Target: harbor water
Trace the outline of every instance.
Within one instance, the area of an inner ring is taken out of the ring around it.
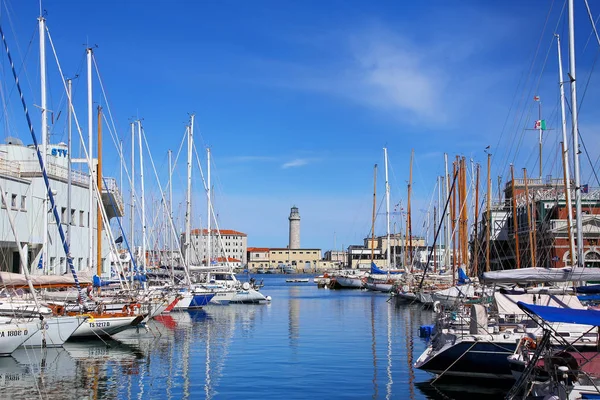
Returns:
[[[431,323],[435,315],[417,305],[396,305],[387,294],[356,290],[339,290],[319,289],[310,279],[309,283],[287,283],[284,275],[256,275],[257,280],[264,280],[263,292],[273,298],[271,304],[212,306],[197,311],[166,314],[149,323],[146,329],[124,331],[116,336],[118,341],[67,342],[63,348],[43,349],[19,349],[10,357],[0,358],[0,398],[47,399],[84,398],[133,399],[367,399],[443,399],[502,398],[503,390],[484,385],[476,388],[469,383],[440,380],[431,385],[433,376],[413,368],[412,364],[426,347],[426,341],[418,337],[419,326]]]

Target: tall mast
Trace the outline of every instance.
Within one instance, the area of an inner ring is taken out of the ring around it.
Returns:
[[[578,124],[578,117],[576,83],[575,45],[574,30],[574,7],[573,0],[568,0],[568,7],[569,37],[569,55],[570,67],[571,89],[571,105],[572,125],[574,164],[575,186],[576,220],[577,250],[577,265],[581,267],[584,266],[583,247],[582,211],[581,198],[580,169],[579,155]]]
[[[210,154],[210,148],[207,147],[206,152],[207,150],[207,209],[208,207],[207,216],[207,266],[211,266],[212,247],[211,238],[212,234],[211,229],[212,226],[211,221],[212,217],[211,181],[211,174],[210,167],[211,161]]]
[[[142,134],[141,121],[137,120],[138,131],[139,147],[139,155],[140,177],[141,192],[140,196],[141,198],[141,213],[142,235],[142,247],[141,260],[142,268],[145,272],[146,268],[146,226],[145,203],[144,180],[143,154],[142,139]]]
[[[98,193],[102,193],[102,120],[102,108],[98,105],[97,112],[97,126],[98,130],[97,155],[98,160],[97,165],[97,181]],[[100,208],[103,202],[98,202],[97,211],[97,275],[100,277],[102,273],[102,228],[103,230],[102,221],[102,212]]]
[[[529,242],[531,262],[531,267],[534,268],[536,267],[535,260],[535,243],[533,237],[533,233],[531,212],[531,208],[529,202],[529,192],[528,187],[527,172],[526,168],[523,168],[523,172],[525,185],[526,211],[527,215],[529,238]]]
[[[479,267],[478,263],[479,259],[479,237],[478,233],[479,211],[479,197],[480,175],[480,165],[481,164],[477,163],[476,168],[475,200],[474,233],[474,244],[473,267],[474,275],[477,276],[479,275]]]
[[[562,63],[561,44],[559,35],[555,35],[557,39],[558,58],[559,68],[559,82],[561,105],[561,116],[562,138],[563,136],[562,144],[563,176],[564,181],[568,226],[567,225],[568,231],[570,254],[571,267],[575,265],[575,248],[574,237],[572,233],[573,225],[572,205],[570,183],[570,177],[568,157],[569,150],[568,150],[567,127],[565,104],[565,96]]]
[[[46,75],[45,42],[45,19],[42,15],[38,18],[40,57],[40,73],[41,95],[41,120],[42,142],[42,155],[44,163],[46,166],[48,137],[47,110]],[[46,194],[43,199],[43,239],[42,258],[43,272],[47,274],[49,265],[48,260],[48,216],[46,211],[48,210],[48,200]]]
[[[491,244],[490,239],[491,224],[493,220],[491,214],[491,199],[492,195],[491,188],[491,155],[492,154],[488,153],[487,158],[487,191],[486,200],[487,204],[486,211],[486,265],[486,272],[490,272],[490,248]]]
[[[185,253],[185,265],[189,266],[191,259],[191,196],[192,174],[192,154],[193,132],[189,125],[187,128],[188,136],[187,178],[186,220]]]
[[[377,169],[377,164],[375,164],[374,169],[374,187],[373,198],[372,215],[371,238],[371,267],[374,261],[374,249],[375,235],[374,231],[375,227],[376,209],[376,191]]]
[[[169,216],[172,220],[172,199],[173,194],[172,187],[172,174],[173,170],[172,165],[172,152],[169,148],[168,152],[169,174],[169,206],[168,210]],[[172,231],[168,228],[169,234],[169,247],[168,245],[169,250],[168,254],[170,255],[168,259],[171,267],[171,278],[173,281],[174,277],[173,242],[173,238]]]
[[[435,242],[433,247],[434,269],[434,273],[438,272],[437,271],[437,253],[436,251],[437,245]],[[433,213],[433,222],[434,226],[433,229],[434,235],[437,231],[437,220],[436,222],[437,216],[437,210],[436,206],[434,206]]]
[[[135,133],[134,123],[132,121],[131,126],[131,177],[130,188],[131,192],[130,203],[130,238],[133,250],[133,256],[135,257],[135,194],[135,146],[136,142]],[[131,276],[133,281],[134,272],[133,267],[135,263],[133,259],[131,262]]]
[[[90,160],[90,165],[93,167],[94,162],[93,157],[93,115],[92,92],[92,48],[86,49],[87,61],[87,85],[88,117],[88,156]],[[88,268],[92,269],[93,263],[93,225],[92,227],[94,203],[93,205],[93,181],[92,177],[93,171],[90,169],[89,174],[88,195],[89,193],[88,210],[88,258],[89,256]]]
[[[72,157],[71,153],[72,147],[72,80],[68,78],[67,82],[68,98],[68,140],[67,159],[68,167],[67,188],[67,216],[68,214],[67,223],[67,228],[66,232],[67,244],[70,246],[72,220],[73,216],[71,212],[72,180]]]
[[[518,222],[516,202],[515,184],[514,177],[514,167],[512,163],[510,166],[511,173],[512,193],[512,203],[513,225],[513,229],[515,237],[515,248],[516,264],[516,268],[519,269],[520,267],[519,239],[518,232]]]
[[[542,137],[544,125],[542,121],[542,103],[538,96],[536,96],[536,97],[538,104],[538,108],[539,124],[538,122],[539,129],[538,127],[539,133],[539,177],[541,181],[543,178],[542,147]]]
[[[450,208],[446,207],[447,210],[444,216],[445,236],[445,250],[444,263],[447,268],[450,264],[450,223],[449,225],[450,217]],[[448,160],[447,153],[444,153],[445,167],[445,196],[447,200],[450,196],[450,188],[449,183],[450,177],[448,171]]]
[[[389,269],[391,265],[390,255],[391,257],[390,250],[390,191],[388,175],[388,165],[387,148],[384,148],[385,173],[386,203],[386,210],[387,248],[386,252],[387,258],[387,263]]]
[[[413,271],[414,265],[413,261],[412,236],[412,232],[411,209],[411,203],[412,181],[412,169],[414,154],[414,148],[411,151],[411,156],[408,188],[407,217],[407,231],[409,242],[409,260],[411,267],[411,274]]]

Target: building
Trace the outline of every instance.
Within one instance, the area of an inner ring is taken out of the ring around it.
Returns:
[[[331,263],[331,267],[336,268],[344,268],[348,257],[348,251],[343,251],[329,250],[325,252],[323,261],[329,262]]]
[[[195,265],[208,265],[207,259],[208,255],[208,244],[210,239],[211,259],[214,264],[218,259],[225,260],[224,257],[232,258],[234,264],[244,266],[247,264],[247,234],[238,231],[226,229],[217,230],[212,228],[210,236],[207,229],[192,229],[191,234],[190,264]],[[185,234],[181,235],[181,243],[185,248]]]
[[[268,269],[270,265],[269,260],[269,249],[267,248],[249,247],[247,250],[247,268],[250,270],[264,270]]]
[[[390,268],[387,262],[388,256],[388,235],[371,238],[363,238],[363,245],[352,245],[348,247],[346,264],[348,268],[355,269],[369,269],[371,264],[371,257],[373,257],[373,262],[380,268]],[[389,239],[389,257],[392,268],[399,268],[403,265],[410,264],[409,247],[412,246],[413,259],[419,248],[425,247],[425,238],[413,236],[411,241],[401,234],[390,234]],[[414,262],[418,261],[415,258]]]
[[[490,247],[490,270],[501,269],[534,267],[562,267],[572,265],[569,234],[575,235],[575,228],[569,233],[568,220],[568,212],[565,199],[564,180],[549,177],[545,179],[537,178],[517,179],[507,182],[504,191],[504,202],[498,203],[491,211],[493,223],[490,227],[491,234]],[[582,219],[584,266],[600,266],[600,189],[587,188],[586,193],[582,193]],[[481,222],[481,229],[478,235],[479,240],[478,265],[485,265],[487,244],[486,235],[486,212]],[[572,214],[575,219],[575,205],[573,200],[572,205]]]
[[[299,249],[277,248],[271,248],[269,251],[269,264],[271,269],[286,270],[287,268],[287,272],[304,272],[315,271],[317,268],[317,264],[321,259],[321,249]]]
[[[24,262],[32,273],[59,274],[69,273],[66,257],[53,214],[44,211],[43,201],[47,194],[35,147],[25,146],[18,140],[12,140],[7,144],[0,145],[0,184],[8,199],[8,204],[3,203],[0,212],[0,251],[3,261],[2,270],[22,273],[18,247],[7,215],[9,211],[14,217],[18,238],[27,258]],[[69,208],[68,173],[68,148],[64,143],[47,146],[46,169],[63,229],[68,232],[70,241],[70,251],[74,268],[78,271],[92,269],[95,273],[99,264],[103,276],[111,276],[110,261],[116,257],[110,247],[106,235],[101,235],[101,258],[97,260],[97,201],[94,199],[91,211],[89,204],[89,173],[79,171],[74,168],[71,172],[71,192]],[[124,207],[120,191],[114,179],[104,177],[105,184],[101,194],[101,201],[109,219],[122,216]],[[47,260],[40,261],[44,239],[44,217],[48,218]],[[92,230],[92,241],[90,244],[90,230]]]
[[[296,206],[291,208],[289,219],[288,217],[289,223],[289,243],[288,248],[293,249],[300,249],[300,217],[298,209]]]

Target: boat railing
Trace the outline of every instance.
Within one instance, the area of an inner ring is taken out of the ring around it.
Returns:
[[[26,161],[20,161],[16,163],[19,167],[20,177],[41,177],[42,173],[38,160],[28,160]],[[52,178],[67,182],[69,177],[68,172],[68,168],[54,163],[46,163],[46,169],[47,175]],[[72,183],[84,186],[87,186],[89,181],[88,174],[75,170],[71,170],[71,179]]]

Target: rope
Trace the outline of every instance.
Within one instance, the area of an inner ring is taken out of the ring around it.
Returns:
[[[430,383],[431,386],[440,378],[452,367],[466,354],[479,342],[475,341],[470,347],[447,368]]]

